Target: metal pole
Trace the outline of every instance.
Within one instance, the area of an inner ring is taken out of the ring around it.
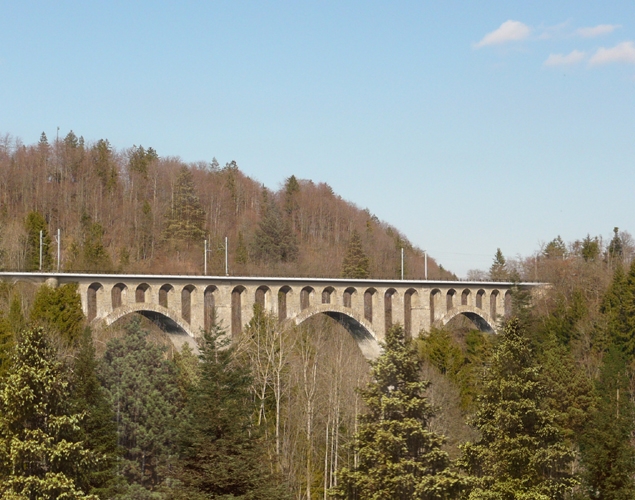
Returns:
[[[206,277],[207,273],[207,240],[204,240],[204,274]]]
[[[228,238],[226,235],[225,240],[225,268],[226,276],[228,276],[229,275],[228,270]]]
[[[404,278],[404,249],[402,246],[401,251],[401,280],[405,279]]]
[[[61,252],[61,229],[58,228],[57,233],[57,270],[58,274],[60,272]]]
[[[429,279],[428,278],[428,260],[427,251],[424,251],[424,266],[425,280]]]
[[[39,270],[42,271],[43,250],[43,230],[40,230],[39,237]]]

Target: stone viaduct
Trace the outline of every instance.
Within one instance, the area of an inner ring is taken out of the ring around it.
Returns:
[[[254,304],[259,304],[282,322],[298,324],[317,314],[326,314],[342,323],[356,340],[366,358],[375,358],[380,352],[378,342],[383,340],[387,329],[396,322],[402,324],[408,336],[417,335],[433,326],[442,326],[458,315],[467,316],[481,331],[496,332],[500,320],[511,311],[512,282],[484,282],[409,280],[365,280],[321,278],[255,277],[221,277],[199,276],[50,273],[0,273],[0,280],[33,282],[55,287],[67,283],[78,283],[84,313],[91,323],[110,325],[119,319],[132,313],[139,313],[159,323],[177,345],[187,342],[194,344],[199,332],[216,322],[226,327],[235,338],[252,317]],[[538,285],[522,282],[519,287],[527,289]]]

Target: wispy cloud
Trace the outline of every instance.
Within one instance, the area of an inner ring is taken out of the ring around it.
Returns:
[[[519,21],[508,20],[501,24],[499,28],[485,35],[478,43],[474,44],[474,48],[479,48],[492,45],[497,45],[512,41],[517,41],[525,39],[531,34],[531,28]]]
[[[544,66],[552,67],[561,66],[568,66],[573,65],[579,63],[585,59],[586,53],[582,51],[574,50],[570,53],[565,55],[563,54],[550,54],[546,61],[544,62]]]
[[[583,27],[576,30],[575,33],[580,36],[584,38],[592,38],[611,33],[622,26],[618,25],[606,24],[601,24],[593,27]]]
[[[635,44],[631,41],[625,41],[611,48],[605,48],[603,47],[599,48],[589,61],[589,64],[593,66],[611,63],[628,63],[635,64]]]

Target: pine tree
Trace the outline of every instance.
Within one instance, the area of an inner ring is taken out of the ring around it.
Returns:
[[[618,346],[629,360],[635,355],[635,261],[633,261],[628,273],[625,273],[621,265],[617,266],[614,272],[613,279],[603,298],[600,309],[606,321],[606,333],[611,342]]]
[[[238,240],[236,252],[236,263],[241,264],[246,264],[248,261],[248,253],[247,248],[245,244],[243,235],[242,231],[239,231],[238,236]]]
[[[496,281],[507,281],[509,277],[506,260],[501,251],[498,247],[491,267],[489,273],[491,280]]]
[[[342,265],[342,271],[341,275],[343,278],[356,279],[367,279],[370,275],[370,260],[364,252],[360,235],[356,230],[353,230]]]
[[[623,258],[623,244],[622,239],[619,233],[619,228],[615,226],[614,230],[614,235],[611,241],[607,250],[609,264],[614,265],[621,265]]]
[[[77,283],[68,283],[54,289],[48,286],[42,286],[38,288],[30,313],[30,318],[32,322],[44,325],[50,330],[57,332],[69,345],[73,345],[81,338],[84,329],[85,319],[82,309]]]
[[[465,444],[460,464],[470,476],[471,488],[468,500],[558,500],[563,499],[576,483],[569,472],[573,454],[564,443],[562,433],[555,424],[555,413],[545,408],[546,389],[540,378],[540,371],[531,348],[529,340],[525,337],[518,320],[514,318],[506,324],[500,344],[496,347],[486,379],[485,386],[473,423],[482,435],[478,442]]]
[[[38,271],[40,268],[40,231],[42,231],[42,271],[50,271],[53,266],[53,260],[51,252],[51,240],[49,235],[46,221],[40,213],[35,211],[29,213],[25,222],[25,228],[27,233],[25,263],[25,271]]]
[[[138,320],[134,320],[127,326],[125,338],[114,339],[108,343],[100,368],[100,377],[109,397],[117,424],[118,443],[124,450],[124,457],[120,464],[120,470],[129,483],[136,483],[149,490],[155,489],[167,479],[173,466],[177,442],[177,430],[174,424],[182,418],[182,400],[178,385],[175,366],[164,358],[165,349],[147,342],[146,333],[141,328]]]
[[[292,262],[296,260],[298,255],[298,246],[296,238],[287,219],[283,218],[279,208],[275,202],[269,199],[265,190],[263,196],[264,209],[262,218],[256,230],[253,245],[253,251],[254,257],[258,260],[271,263],[288,262]]]
[[[80,436],[86,447],[94,453],[97,459],[93,466],[82,475],[79,482],[83,490],[103,498],[112,498],[115,493],[121,489],[121,482],[116,473],[117,462],[121,455],[121,451],[117,444],[117,428],[112,407],[102,386],[97,376],[98,362],[96,358],[90,328],[85,328],[79,340],[79,348],[72,368],[70,407],[77,413],[86,413],[85,417],[80,424]]]
[[[10,366],[10,361],[13,345],[14,347],[14,335],[9,321],[2,310],[0,313],[0,381]]]
[[[596,384],[597,406],[591,413],[581,440],[581,452],[584,469],[584,484],[590,498],[606,500],[623,500],[635,498],[635,453],[631,441],[635,428],[633,403],[631,398],[625,360],[623,355],[618,348],[611,346],[605,355],[599,378]]]
[[[459,476],[449,470],[450,461],[446,452],[440,450],[445,438],[429,430],[428,425],[434,414],[433,409],[425,396],[429,383],[420,379],[421,364],[413,348],[406,344],[404,330],[399,324],[387,331],[383,354],[375,361],[371,363],[373,380],[360,394],[367,407],[367,412],[358,418],[359,423],[353,446],[357,458],[356,465],[350,468],[342,468],[338,474],[338,485],[333,492],[334,498],[367,500],[436,499],[457,499],[463,483]]]
[[[202,498],[210,498],[275,500],[289,497],[272,475],[267,460],[264,444],[251,420],[254,409],[250,393],[251,378],[247,368],[239,363],[225,333],[217,326],[212,331],[204,333],[200,347],[199,382],[191,387],[188,397],[188,416],[181,433],[181,454],[179,478],[184,488],[183,494],[186,499],[199,494]]]
[[[79,484],[82,477],[94,463],[92,455],[79,439],[79,429],[85,415],[73,412],[69,404],[70,395],[67,370],[57,358],[57,353],[48,340],[45,332],[41,327],[22,331],[16,345],[10,369],[0,390],[0,497],[10,499],[97,499],[81,490]]]
[[[195,193],[193,177],[190,169],[186,167],[182,167],[176,180],[173,197],[170,210],[166,217],[166,224],[165,235],[168,240],[189,242],[192,241],[202,241],[205,237],[204,226],[205,218],[205,214],[198,197]]]

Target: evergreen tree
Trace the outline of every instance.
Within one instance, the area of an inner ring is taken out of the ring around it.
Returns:
[[[84,414],[74,413],[69,403],[70,396],[67,371],[47,339],[45,331],[41,328],[23,330],[18,339],[9,371],[0,390],[0,497],[10,499],[93,499],[97,497],[87,495],[80,487],[81,479],[94,462],[92,455],[79,439],[79,430]]]
[[[247,368],[239,363],[225,333],[217,326],[212,331],[204,333],[200,347],[199,382],[191,386],[188,397],[188,417],[181,431],[181,454],[179,478],[184,487],[183,498],[199,498],[276,500],[289,497],[270,472],[264,444],[251,420],[254,409],[250,393],[251,378]]]
[[[33,211],[28,214],[25,223],[25,228],[27,233],[26,240],[25,271],[38,271],[40,268],[40,231],[42,231],[42,271],[50,271],[53,266],[53,259],[51,253],[51,240],[49,235],[46,221],[42,215],[38,212]]]
[[[449,470],[450,461],[446,452],[440,450],[445,438],[429,430],[428,425],[435,412],[424,395],[429,383],[420,379],[421,364],[413,348],[406,344],[404,330],[399,324],[387,331],[383,354],[371,364],[373,381],[360,393],[367,407],[367,413],[361,415],[353,446],[358,461],[352,468],[341,468],[338,474],[338,485],[333,492],[334,498],[367,500],[436,499],[457,499],[463,483],[459,476]]]
[[[619,228],[615,226],[614,230],[614,235],[610,243],[607,251],[609,263],[612,265],[619,265],[622,263],[624,246],[621,237],[619,233]]]
[[[287,219],[283,218],[279,208],[275,202],[269,199],[267,192],[263,190],[264,208],[263,215],[255,232],[253,247],[253,254],[257,260],[274,263],[283,262],[291,262],[296,260],[298,255],[298,246],[296,238]]]
[[[576,483],[569,472],[573,454],[564,443],[562,433],[555,424],[555,413],[545,408],[546,389],[540,378],[540,371],[531,348],[529,340],[525,337],[517,319],[511,319],[505,326],[500,344],[496,347],[486,379],[484,391],[479,400],[479,407],[473,422],[482,435],[478,442],[464,444],[461,465],[470,476],[471,488],[468,500],[562,500]]]
[[[10,359],[14,342],[14,335],[9,321],[2,310],[0,313],[0,381],[10,366]]]
[[[370,260],[364,252],[360,235],[356,230],[353,230],[342,265],[342,278],[357,279],[367,279],[370,275]]]
[[[630,359],[635,355],[635,262],[634,260],[627,274],[621,266],[617,266],[614,272],[613,279],[603,298],[600,309],[606,320],[607,337]]]
[[[41,324],[58,333],[70,346],[81,338],[84,329],[85,319],[83,313],[77,283],[69,283],[56,288],[45,286],[39,287],[31,308],[30,317],[32,322]]]
[[[558,258],[563,259],[567,253],[566,246],[559,234],[555,239],[548,243],[543,251],[543,256],[549,259]]]
[[[600,244],[597,237],[591,238],[588,233],[587,236],[582,240],[581,254],[583,258],[586,262],[591,262],[595,261],[600,254]]]
[[[108,192],[112,192],[117,185],[118,175],[117,165],[113,157],[112,149],[108,140],[100,139],[92,149],[92,157],[94,169],[96,174],[101,181],[102,185]]]
[[[241,264],[246,264],[248,261],[248,253],[247,248],[245,244],[243,235],[242,231],[239,231],[238,236],[238,240],[236,252],[236,263]]]
[[[496,281],[507,281],[509,278],[509,274],[505,257],[504,257],[500,248],[497,248],[497,250],[491,267],[489,273],[491,280]]]
[[[195,193],[193,177],[190,169],[186,167],[182,167],[176,180],[170,211],[166,217],[166,225],[165,234],[167,239],[177,241],[202,241],[205,237],[204,226],[205,218],[205,214],[198,197]]]
[[[633,403],[631,398],[625,360],[623,355],[618,348],[611,346],[605,355],[596,388],[597,406],[591,413],[581,440],[581,451],[584,468],[584,484],[590,498],[605,500],[625,500],[635,498],[635,453],[631,441],[635,428]]]
[[[71,381],[71,393],[70,404],[75,413],[85,413],[86,417],[80,424],[80,436],[86,447],[94,453],[97,459],[93,466],[82,475],[79,482],[83,490],[103,498],[112,498],[121,487],[121,482],[116,474],[116,464],[122,453],[117,444],[117,427],[112,406],[97,376],[97,362],[90,329],[85,327],[79,340],[79,348],[73,366]]]
[[[148,167],[151,163],[159,158],[155,150],[151,147],[146,150],[141,145],[137,147],[133,145],[129,152],[128,168],[130,172],[139,174],[145,179],[148,173]]]
[[[124,457],[120,464],[120,470],[129,483],[136,483],[150,490],[154,490],[168,478],[175,459],[177,430],[175,424],[182,418],[182,403],[174,364],[164,359],[165,349],[147,342],[146,333],[141,328],[138,320],[134,320],[127,327],[125,337],[114,339],[108,343],[101,366],[100,377],[107,392],[115,415],[119,444],[124,450]]]

